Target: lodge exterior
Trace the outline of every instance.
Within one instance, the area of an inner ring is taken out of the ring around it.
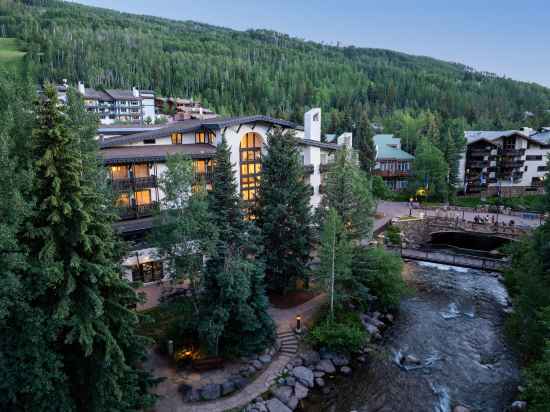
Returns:
[[[411,172],[414,156],[406,152],[401,149],[401,139],[396,137],[392,134],[378,134],[373,137],[376,151],[374,174],[382,177],[386,185],[393,191],[399,192],[407,188]]]
[[[113,190],[117,193],[120,221],[114,227],[125,239],[135,241],[136,247],[124,262],[125,276],[128,280],[147,283],[160,281],[167,277],[167,269],[154,250],[143,244],[143,235],[152,228],[152,215],[164,196],[157,180],[165,173],[167,156],[180,153],[192,158],[196,181],[208,185],[212,171],[212,160],[224,135],[228,144],[240,194],[245,205],[252,206],[255,201],[260,179],[267,134],[275,127],[294,131],[300,143],[305,176],[311,188],[311,207],[317,207],[321,201],[322,182],[328,163],[333,160],[335,151],[342,146],[352,147],[352,133],[345,133],[338,137],[334,143],[321,142],[321,109],[312,109],[304,115],[304,127],[288,121],[261,115],[253,116],[206,119],[193,119],[143,130],[138,133],[128,134],[122,129],[101,129],[104,133],[100,134],[100,153],[109,173]]]

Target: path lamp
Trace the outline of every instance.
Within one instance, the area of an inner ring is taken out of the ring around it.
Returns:
[[[409,216],[412,216],[412,209],[413,203],[413,199],[414,198],[410,197],[409,202]]]
[[[302,316],[298,315],[296,317],[296,333],[298,333],[298,334],[302,332],[301,321],[301,317]]]

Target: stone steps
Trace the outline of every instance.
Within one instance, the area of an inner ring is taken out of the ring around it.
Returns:
[[[298,346],[298,342],[296,337],[292,331],[281,331],[277,333],[277,339],[280,345],[280,349],[279,351],[281,355],[284,355],[290,358],[297,353]]]

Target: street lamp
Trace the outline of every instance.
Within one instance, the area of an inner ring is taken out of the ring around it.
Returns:
[[[410,197],[409,202],[409,216],[412,216],[412,211],[413,199],[414,198]]]
[[[301,325],[301,317],[302,316],[298,315],[296,317],[296,333],[301,333],[302,330]]]

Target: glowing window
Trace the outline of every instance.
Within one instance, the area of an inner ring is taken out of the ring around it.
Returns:
[[[138,191],[135,192],[135,197],[136,205],[138,206],[151,204],[151,191],[148,189],[144,190]]]
[[[257,133],[249,132],[242,137],[240,144],[240,174],[241,196],[247,208],[247,213],[250,219],[252,212],[252,208],[255,206],[257,190],[260,182],[259,175],[261,172],[261,158],[262,138]]]

